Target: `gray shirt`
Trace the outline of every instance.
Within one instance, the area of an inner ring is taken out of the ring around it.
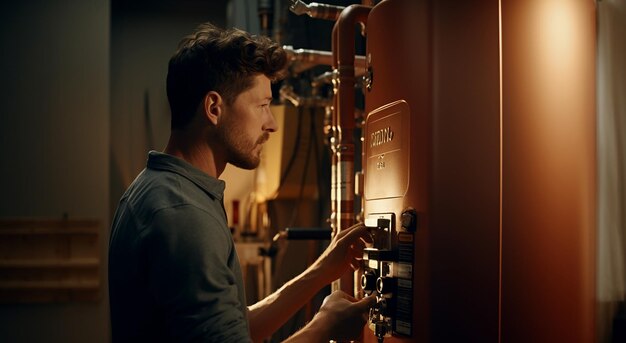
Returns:
[[[112,337],[114,342],[140,341],[165,341],[250,342],[241,270],[227,222],[223,204],[224,182],[209,176],[181,159],[166,154],[150,151],[147,166],[131,185],[121,199],[113,221],[109,250],[109,288],[111,311]]]

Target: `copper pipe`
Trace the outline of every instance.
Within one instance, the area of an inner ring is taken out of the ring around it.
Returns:
[[[317,65],[325,65],[332,66],[334,60],[333,53],[329,51],[314,50],[308,49],[295,49],[291,46],[284,45],[283,49],[287,54],[287,56],[292,65],[297,64],[294,68],[293,73],[298,74]],[[366,68],[366,61],[365,56],[356,56],[354,64],[355,65],[356,75],[364,75]]]
[[[324,51],[307,49],[295,49],[291,46],[283,46],[283,50],[287,53],[288,58],[292,61],[305,62],[312,63],[317,65],[321,64],[326,65],[332,65],[332,52],[328,51]]]
[[[340,14],[345,7],[332,5],[313,2],[307,5],[307,4],[299,0],[291,0],[289,8],[291,11],[297,15],[301,15],[306,14],[313,18],[329,20],[333,20],[334,21],[338,19]]]
[[[330,105],[330,100],[317,96],[303,97],[298,95],[294,90],[292,86],[284,84],[280,89],[279,93],[281,101],[288,101],[296,107],[325,107]]]
[[[339,84],[337,103],[337,116],[339,119],[339,139],[342,144],[354,144],[354,139],[352,134],[355,126],[354,119],[354,98],[355,76],[355,54],[354,27],[356,23],[366,23],[371,7],[359,5],[351,5],[344,10],[339,19],[335,25],[337,28],[336,41],[332,44],[337,48],[336,61],[336,66]]]
[[[333,77],[332,81],[333,85],[333,95],[331,111],[330,137],[329,144],[331,151],[331,203],[329,223],[333,231],[333,235],[337,234],[339,225],[337,212],[338,202],[339,201],[337,193],[338,187],[338,181],[337,170],[338,164],[336,144],[337,142],[337,95],[338,89],[337,78]],[[332,52],[333,58],[332,63],[333,71],[336,75],[337,67],[337,25],[334,25],[332,32]],[[340,289],[341,287],[340,281],[335,280],[331,285],[333,291]]]
[[[335,77],[335,73],[331,71],[328,71],[317,76],[312,80],[311,85],[313,89],[314,94],[317,94],[319,90],[317,89],[324,85],[333,83],[332,82],[334,77]]]
[[[355,122],[355,52],[354,29],[357,23],[366,24],[371,7],[359,5],[351,5],[342,12],[333,29],[333,46],[334,66],[338,76],[336,80],[335,113],[336,130],[335,134],[336,144],[335,160],[336,166],[335,170],[337,183],[336,190],[337,231],[340,232],[355,224],[354,201],[354,176],[355,142],[354,138]],[[354,290],[353,273],[348,273],[341,278],[339,287],[344,291],[352,294]]]
[[[336,235],[338,227],[337,204],[338,201],[337,196],[337,152],[336,148],[338,119],[337,112],[338,82],[337,84],[338,77],[333,77],[333,101],[332,106],[330,147],[332,152],[331,157],[331,215],[329,220],[332,228]],[[333,70],[336,74],[338,64],[337,63],[337,56],[338,52],[337,45],[337,36],[338,26],[334,24],[332,32],[332,57],[333,55],[332,66]]]
[[[355,223],[353,204],[354,180],[354,158],[355,144],[354,137],[355,121],[354,117],[355,105],[354,91],[355,79],[354,65],[355,57],[354,26],[358,23],[366,24],[371,7],[359,5],[351,5],[342,12],[336,24],[337,30],[337,39],[336,46],[338,47],[337,58],[338,79],[339,83],[337,101],[337,108],[336,112],[338,120],[337,134],[338,138],[338,158],[339,168],[338,172],[340,193],[339,198],[339,226],[340,230],[351,226]]]

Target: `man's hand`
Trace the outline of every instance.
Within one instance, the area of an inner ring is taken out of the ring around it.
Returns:
[[[285,343],[314,342],[328,342],[329,340],[344,341],[357,340],[361,334],[367,319],[369,308],[374,305],[376,301],[376,297],[372,295],[359,300],[355,299],[342,291],[336,291],[326,297],[319,311],[307,326],[285,341]]]
[[[341,291],[336,291],[326,297],[316,317],[319,316],[319,320],[328,328],[328,332],[329,338],[338,341],[345,341],[357,339],[360,335],[367,320],[370,307],[376,303],[376,298],[374,295],[358,300]]]
[[[365,242],[370,242],[371,238],[365,226],[360,223],[342,231],[335,236],[326,250],[307,270],[285,284],[274,293],[257,303],[249,307],[248,317],[250,322],[251,335],[255,341],[260,341],[269,336],[282,325],[316,293],[324,286],[337,279],[348,270],[351,264],[355,270],[359,265],[362,258]],[[354,306],[348,306],[355,300],[343,292],[344,296],[332,294],[326,302],[321,318],[336,316],[341,323],[341,316],[348,316],[345,318],[355,318],[355,311],[360,311],[359,315],[365,312],[368,302],[363,307]],[[293,336],[290,341],[298,341],[306,337],[305,342],[311,342],[312,337],[324,338],[321,335],[326,328],[319,325],[313,325]],[[314,332],[311,336],[306,333],[310,331]],[[323,325],[331,325],[330,322]],[[341,306],[345,304],[345,309]]]
[[[350,265],[355,270],[359,268],[366,242],[372,242],[372,238],[364,225],[360,223],[349,228],[345,229],[335,236],[328,247],[324,252],[315,262],[312,266],[320,271],[326,285],[327,284],[339,278],[342,274],[346,272]]]

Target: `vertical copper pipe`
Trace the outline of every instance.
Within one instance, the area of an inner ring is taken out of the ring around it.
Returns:
[[[330,146],[332,151],[331,162],[331,226],[335,235],[337,232],[338,225],[337,212],[337,156],[336,151],[338,118],[337,113],[338,84],[336,78],[333,76],[333,95],[332,106],[331,127],[332,133]],[[332,32],[332,65],[333,71],[337,71],[337,25],[334,25]]]
[[[332,154],[331,155],[331,205],[330,224],[334,235],[338,233],[338,216],[337,212],[338,204],[337,192],[338,188],[338,181],[337,172],[338,164],[336,144],[337,144],[337,132],[338,120],[337,111],[338,85],[336,77],[333,77],[333,93],[331,123],[331,127],[332,133],[330,145]],[[337,36],[338,26],[334,24],[332,32],[332,51],[333,59],[332,63],[333,73],[336,73],[338,65],[337,60],[338,49],[337,48]],[[340,280],[332,283],[332,289],[333,291],[341,288]]]
[[[336,143],[333,163],[335,163],[336,193],[337,233],[355,224],[354,201],[354,172],[355,146],[354,137],[355,121],[354,117],[355,105],[354,91],[355,79],[355,51],[354,30],[355,24],[360,23],[366,24],[371,7],[359,5],[351,5],[342,11],[333,30],[333,48],[334,66],[338,76],[335,81],[336,91],[334,100],[335,108],[333,121],[337,124],[335,135]],[[350,294],[354,292],[353,273],[348,273],[341,278],[339,287]]]

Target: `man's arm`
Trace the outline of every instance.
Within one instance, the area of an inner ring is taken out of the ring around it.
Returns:
[[[302,273],[285,284],[275,292],[257,303],[249,307],[249,320],[252,339],[257,343],[272,334],[281,326],[313,296],[323,287],[341,276],[351,265],[355,265],[355,260],[362,257],[363,249],[365,245],[363,239],[370,241],[368,232],[362,224],[357,224],[336,235],[327,249],[313,264]],[[312,322],[313,326],[306,330],[319,330],[317,325]]]
[[[352,297],[341,291],[335,291],[325,299],[319,311],[309,323],[302,329],[285,341],[283,343],[324,343],[331,340],[342,341],[348,341],[360,336],[364,325],[367,320],[368,309],[376,302],[376,296],[369,296],[359,300]]]

